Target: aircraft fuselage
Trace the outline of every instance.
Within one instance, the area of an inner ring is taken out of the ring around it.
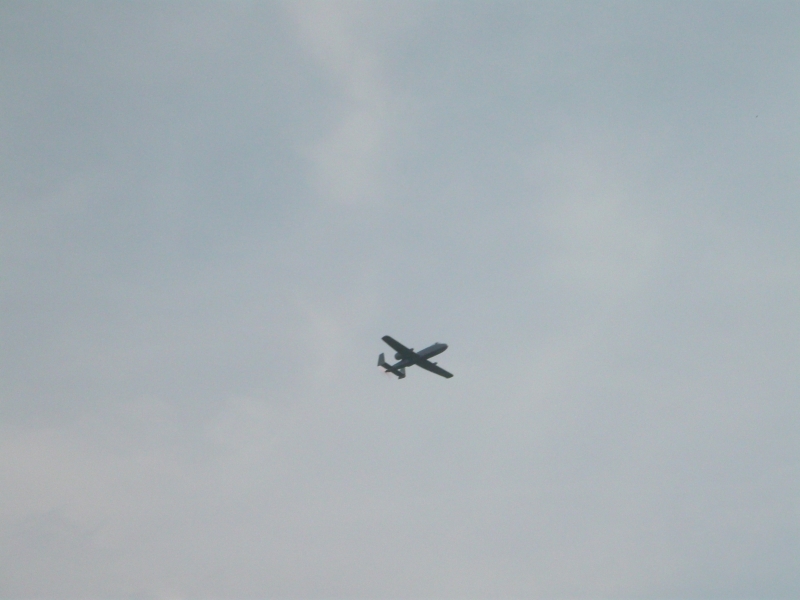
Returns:
[[[415,352],[417,355],[423,358],[428,359],[444,352],[448,347],[448,345],[443,343],[436,343],[420,351]],[[399,352],[395,354],[395,359],[402,361],[394,367],[403,367],[415,364],[414,360],[407,359],[401,360],[403,357]]]

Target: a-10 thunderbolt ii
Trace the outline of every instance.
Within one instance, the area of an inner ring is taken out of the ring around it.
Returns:
[[[395,358],[400,361],[392,365],[386,363],[383,352],[379,355],[378,366],[384,368],[386,372],[390,372],[396,375],[400,379],[406,377],[405,368],[409,366],[417,365],[424,369],[446,378],[450,378],[454,376],[440,367],[435,363],[427,359],[442,353],[448,348],[448,344],[436,343],[418,352],[414,352],[413,348],[407,348],[395,340],[391,337],[387,335],[381,339],[396,351]]]

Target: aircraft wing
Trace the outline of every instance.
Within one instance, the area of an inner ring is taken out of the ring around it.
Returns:
[[[422,368],[441,376],[447,378],[453,377],[452,374],[439,367],[434,363],[423,358],[418,357],[416,360],[416,364]]]
[[[404,346],[389,336],[383,336],[382,340],[395,350],[402,358],[406,359],[410,359],[415,361],[419,358],[416,353],[412,350]]]

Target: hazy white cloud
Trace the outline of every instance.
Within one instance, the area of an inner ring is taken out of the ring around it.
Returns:
[[[327,3],[323,2],[288,3],[288,9],[295,21],[300,38],[308,52],[325,70],[341,94],[339,117],[331,128],[304,149],[314,168],[318,191],[322,198],[344,206],[381,205],[384,191],[381,184],[403,137],[403,128],[407,125],[408,101],[399,90],[392,87],[381,52],[381,33],[389,32],[409,20],[401,14],[412,9],[403,9],[397,4],[378,7],[366,2]]]
[[[552,262],[547,268],[553,276],[597,296],[599,301],[634,293],[659,261],[661,235],[646,199],[651,196],[634,165],[628,164],[618,155],[617,140],[603,139],[570,147],[546,146],[539,149],[533,161],[535,165],[529,177],[537,194],[538,206],[533,218],[537,220],[538,230],[552,246],[547,254]]]

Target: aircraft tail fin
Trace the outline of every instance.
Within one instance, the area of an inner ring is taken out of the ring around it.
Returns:
[[[387,372],[391,372],[401,379],[405,377],[405,368],[401,368],[397,369],[390,365],[385,361],[384,353],[380,353],[378,361],[378,366],[384,368]]]

